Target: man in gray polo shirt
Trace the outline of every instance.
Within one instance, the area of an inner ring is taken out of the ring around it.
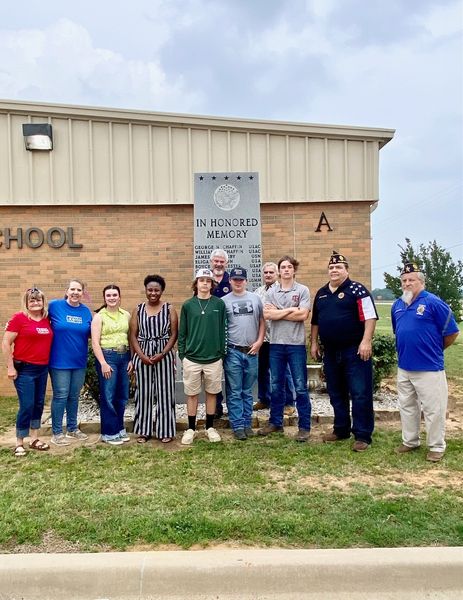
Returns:
[[[272,386],[270,416],[268,424],[258,431],[259,435],[265,436],[276,432],[283,432],[285,376],[287,365],[289,366],[295,387],[297,408],[299,419],[299,430],[296,437],[297,441],[304,442],[308,440],[310,430],[311,408],[307,382],[307,364],[306,335],[304,323],[308,318],[310,313],[310,293],[307,287],[294,281],[299,262],[291,256],[283,256],[278,263],[280,282],[275,283],[268,291],[264,303],[264,318],[270,321],[270,366]]]

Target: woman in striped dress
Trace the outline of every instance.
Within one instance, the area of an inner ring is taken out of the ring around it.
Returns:
[[[178,317],[175,309],[161,298],[166,286],[164,278],[159,275],[149,275],[144,280],[145,292],[147,301],[138,305],[132,314],[130,324],[130,337],[133,354],[133,362],[136,379],[134,431],[138,436],[138,443],[144,443],[154,435],[166,444],[175,438],[176,430],[175,401],[175,355],[173,349],[178,336]]]

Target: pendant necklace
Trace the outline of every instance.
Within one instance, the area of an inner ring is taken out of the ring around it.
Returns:
[[[197,296],[197,300],[201,310],[201,315],[204,315],[208,305],[210,301],[212,296],[210,296],[204,308],[203,307],[198,297]]]

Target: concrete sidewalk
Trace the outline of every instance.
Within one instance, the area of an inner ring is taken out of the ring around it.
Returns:
[[[357,600],[461,600],[463,596],[463,548],[419,548],[324,550],[221,550],[82,554],[34,554],[0,555],[0,600],[175,600],[179,599],[260,600],[270,599]]]

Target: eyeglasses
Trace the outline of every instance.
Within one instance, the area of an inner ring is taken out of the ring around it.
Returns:
[[[28,288],[26,291],[26,293],[35,294],[37,293],[43,295],[43,292],[38,288],[34,286],[35,287]]]

